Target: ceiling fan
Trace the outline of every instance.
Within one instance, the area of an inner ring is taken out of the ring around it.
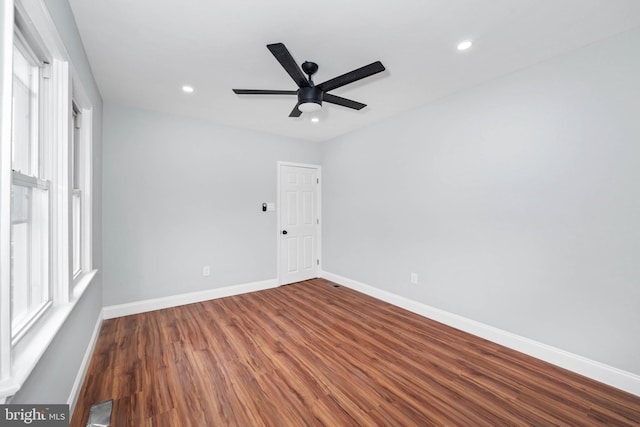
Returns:
[[[234,93],[242,95],[297,95],[298,101],[288,117],[298,117],[303,113],[316,111],[320,109],[323,101],[357,110],[364,108],[365,104],[337,96],[327,92],[378,73],[384,71],[385,67],[378,61],[339,76],[317,85],[312,81],[312,75],[318,71],[318,65],[313,62],[306,61],[299,67],[286,47],[283,43],[267,44],[267,47],[298,86],[298,90],[265,90],[243,89],[233,89]]]

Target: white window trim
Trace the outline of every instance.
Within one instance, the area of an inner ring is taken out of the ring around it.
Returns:
[[[11,198],[11,184],[12,180],[11,153],[12,105],[13,61],[14,6],[12,1],[2,1],[0,5],[2,9],[0,27],[1,34],[0,39],[0,63],[1,67],[0,72],[0,207],[9,206]],[[0,403],[4,403],[6,396],[14,393],[20,388],[12,382],[11,372],[11,331],[9,326],[11,322],[10,307],[10,239],[11,227],[10,210],[6,209],[0,209]]]
[[[75,71],[72,68],[72,95],[81,116],[81,125],[79,136],[81,145],[80,154],[80,173],[79,180],[81,191],[81,243],[80,264],[81,272],[78,277],[72,277],[72,286],[69,286],[69,297],[72,301],[76,294],[81,294],[88,285],[84,277],[93,271],[92,260],[92,214],[93,210],[92,197],[93,180],[91,171],[93,171],[93,152],[91,143],[93,131],[93,111],[90,100]],[[73,206],[69,205],[70,213]],[[73,126],[73,119],[70,124]]]
[[[83,184],[88,191],[83,191],[83,229],[83,274],[72,284],[70,258],[70,211],[71,207],[69,165],[69,141],[72,88],[73,80],[73,94],[79,101],[85,117],[87,142],[92,140],[91,118],[92,110],[91,104],[70,61],[69,56],[43,0],[5,0],[0,3],[2,10],[1,35],[0,106],[0,224],[0,403],[4,403],[20,389],[98,272],[91,267],[91,194],[92,184],[91,143],[87,143],[85,153],[89,161]],[[52,232],[51,261],[54,303],[15,346],[11,345],[10,292],[10,199],[12,177],[11,168],[11,100],[13,63],[12,59],[15,15],[14,7],[29,27],[30,35],[37,37],[37,50],[44,49],[51,60],[52,95],[45,102],[56,102],[54,118],[44,123],[46,135],[51,135],[56,164],[51,173]]]
[[[53,296],[55,301],[62,303],[70,302],[68,287],[71,277],[71,260],[70,247],[67,236],[71,233],[70,218],[70,188],[71,184],[69,168],[70,164],[70,150],[69,143],[71,132],[70,126],[71,92],[71,84],[69,70],[69,63],[56,58],[52,60],[51,91],[51,97],[54,105],[50,106],[56,112],[57,120],[52,120],[47,123],[47,134],[52,136],[51,144],[53,151],[51,169],[51,180],[53,181],[51,197],[52,209],[51,221],[52,227],[52,251],[51,256],[53,288]]]
[[[44,64],[19,29],[14,28],[14,43],[19,50],[30,64],[38,68],[38,85],[37,89],[38,97],[38,115],[35,121],[37,124],[37,144],[28,144],[33,151],[29,155],[29,175],[39,177],[44,176],[44,166],[40,161],[43,156],[41,154],[43,143],[42,138],[44,131],[41,125],[42,121],[43,105],[42,100],[47,99],[43,85]]]
[[[14,184],[26,187],[32,187],[44,190],[49,190],[50,186],[50,181],[27,175],[21,173],[13,170],[12,175],[12,181]]]
[[[12,329],[12,338],[11,345],[14,346],[25,336],[32,327],[46,312],[52,304],[52,297],[47,301],[43,302],[33,315],[28,319],[22,325],[16,326],[16,329]],[[33,176],[29,176],[13,170],[12,175],[12,184],[28,188],[50,191],[50,181],[41,179]],[[47,286],[50,292],[51,287],[48,279]],[[50,209],[49,207],[47,215],[50,216]],[[47,268],[47,274],[49,274],[49,268]]]

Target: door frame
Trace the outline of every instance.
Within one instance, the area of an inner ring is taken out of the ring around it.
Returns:
[[[277,183],[276,212],[277,216],[276,225],[276,235],[277,257],[276,261],[277,265],[277,277],[278,285],[283,285],[283,280],[280,269],[282,253],[280,241],[281,225],[281,213],[282,205],[280,184],[281,182],[281,170],[282,166],[289,166],[306,168],[311,169],[315,169],[317,173],[317,177],[319,181],[316,194],[317,212],[319,222],[317,230],[318,231],[316,243],[316,247],[318,260],[317,269],[317,277],[321,277],[322,265],[321,239],[322,233],[322,215],[321,202],[322,186],[321,165],[313,164],[301,163],[282,161],[277,161]]]

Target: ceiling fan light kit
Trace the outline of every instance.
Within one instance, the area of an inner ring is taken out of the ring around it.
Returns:
[[[297,95],[298,101],[288,117],[298,117],[303,113],[315,112],[321,109],[323,101],[337,105],[357,110],[364,108],[366,104],[340,97],[327,92],[386,70],[380,61],[375,62],[332,79],[318,85],[313,84],[312,75],[318,71],[318,64],[306,61],[299,67],[284,44],[280,43],[266,45],[267,47],[298,86],[298,90],[265,90],[243,89],[233,89],[234,93],[242,95]]]
[[[323,95],[321,90],[314,86],[312,87],[303,87],[298,90],[298,103],[297,107],[301,112],[306,113],[313,112],[317,111],[321,109],[322,103]]]
[[[319,111],[322,107],[320,103],[312,102],[305,102],[298,105],[298,109],[303,113],[309,113],[317,111]]]

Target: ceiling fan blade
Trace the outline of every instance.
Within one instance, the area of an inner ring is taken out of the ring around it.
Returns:
[[[365,104],[348,99],[344,98],[331,94],[325,93],[323,96],[323,101],[334,104],[350,108],[357,110],[361,110],[363,108],[367,106]]]
[[[373,63],[339,76],[317,85],[322,91],[329,91],[345,85],[384,71],[386,69],[380,61],[377,61]]]
[[[298,91],[284,90],[265,90],[243,89],[232,89],[234,93],[244,95],[296,95]]]
[[[298,109],[298,104],[296,104],[293,109],[289,115],[289,117],[301,117],[299,116],[303,113]]]
[[[267,47],[299,87],[309,87],[310,85],[307,79],[301,70],[286,47],[283,43],[268,44]]]

